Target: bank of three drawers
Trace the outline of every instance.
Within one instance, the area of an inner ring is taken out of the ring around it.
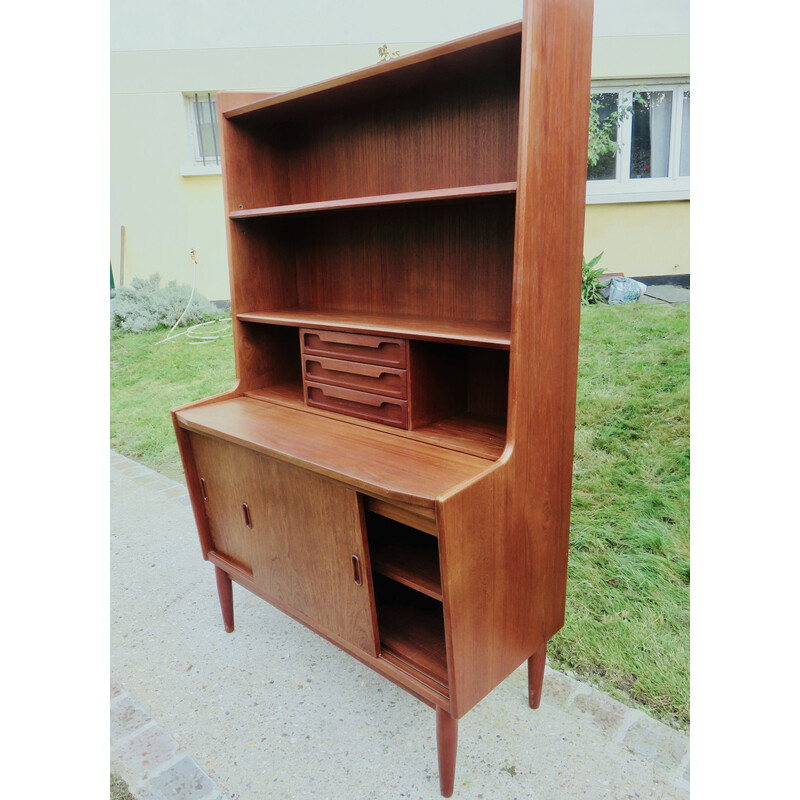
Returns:
[[[408,380],[407,373],[408,353],[407,340],[374,335],[300,328],[304,397],[308,406],[408,430]]]

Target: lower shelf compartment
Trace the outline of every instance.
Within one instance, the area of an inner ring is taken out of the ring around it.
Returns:
[[[408,666],[411,674],[418,673],[446,690],[448,685],[447,665],[443,613],[443,608],[440,602],[375,573],[374,578],[374,589],[381,649],[381,653],[400,666]]]

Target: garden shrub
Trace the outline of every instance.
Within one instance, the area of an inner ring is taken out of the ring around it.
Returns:
[[[129,286],[118,287],[111,302],[111,325],[125,331],[137,333],[152,330],[160,326],[172,327],[187,307],[192,289],[186,285],[179,285],[174,281],[170,281],[164,288],[160,287],[160,276],[156,273],[148,279],[134,278]],[[218,309],[203,296],[195,292],[190,304],[181,321],[181,326],[189,326],[203,321],[216,315]]]
[[[596,267],[603,254],[603,251],[588,262],[583,257],[582,268],[582,279],[581,304],[585,305],[601,303],[605,299],[601,291],[600,278],[604,271],[603,267]]]

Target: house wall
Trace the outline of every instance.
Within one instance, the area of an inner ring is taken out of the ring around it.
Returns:
[[[183,92],[210,90],[286,90],[376,63],[384,30],[402,36],[425,33],[425,41],[390,41],[390,47],[406,54],[438,42],[520,18],[522,3],[503,0],[479,5],[456,3],[460,13],[451,14],[454,0],[408,0],[401,10],[380,1],[347,0],[337,4],[300,0],[288,5],[242,0],[233,6],[222,0],[178,0],[166,4],[159,0],[112,0],[111,109],[111,185],[110,250],[115,279],[120,284],[120,227],[125,226],[124,282],[158,272],[163,280],[191,284],[194,278],[189,249],[197,250],[197,288],[211,300],[229,299],[227,260],[220,175],[189,175],[190,147]],[[688,1],[680,0],[596,0],[592,80],[684,78],[689,75]],[[633,275],[689,273],[689,202],[588,204],[584,252],[588,258],[604,250],[603,266],[608,270]],[[325,13],[330,6],[337,6],[339,14]],[[420,5],[417,17],[409,6]]]
[[[600,253],[605,253],[598,265],[610,272],[621,272],[628,276],[676,275],[689,274],[689,200],[665,202],[631,202],[587,205],[584,241],[584,253],[587,260]],[[689,75],[689,48],[688,9],[682,23],[678,14],[680,3],[664,3],[675,15],[659,26],[657,10],[645,3],[638,10],[644,14],[638,19],[639,28],[626,28],[625,11],[632,6],[624,0],[614,0],[608,3],[608,16],[599,21],[596,13],[593,39],[592,80],[638,81],[642,78],[687,79]],[[624,31],[630,35],[597,35]]]

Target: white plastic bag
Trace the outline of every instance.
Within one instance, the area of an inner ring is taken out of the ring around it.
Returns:
[[[607,284],[601,287],[601,292],[609,304],[620,304],[637,302],[647,289],[647,285],[631,278],[617,277],[613,277]]]

